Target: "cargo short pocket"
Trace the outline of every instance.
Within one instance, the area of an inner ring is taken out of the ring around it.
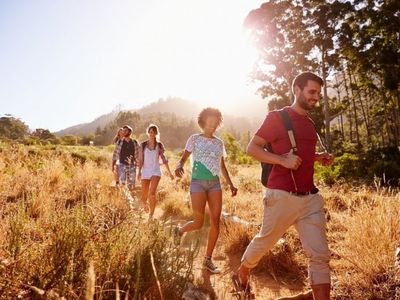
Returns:
[[[273,189],[269,189],[267,188],[264,194],[263,201],[264,207],[270,207],[274,205],[275,199],[274,194],[275,194]]]

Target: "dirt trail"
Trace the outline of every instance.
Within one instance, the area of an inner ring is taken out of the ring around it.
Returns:
[[[213,255],[213,259],[216,265],[222,270],[222,274],[212,274],[202,268],[202,262],[205,251],[205,246],[207,238],[208,226],[199,231],[187,234],[182,241],[182,246],[184,247],[189,244],[191,240],[199,239],[202,243],[200,247],[200,251],[195,263],[195,269],[194,273],[195,277],[195,284],[208,292],[211,299],[238,299],[232,295],[233,286],[231,281],[231,277],[233,273],[238,267],[240,263],[240,255],[233,255],[229,256],[224,253],[224,248],[223,243],[219,240]],[[251,276],[251,285],[257,299],[270,300],[285,296],[296,294],[303,291],[303,287],[295,286],[287,286],[283,284],[280,284],[271,277],[264,274],[256,274]],[[220,230],[224,230],[222,226]]]
[[[183,237],[181,247],[185,248],[195,241],[200,241],[200,246],[199,253],[196,259],[194,269],[195,285],[206,291],[210,299],[218,299],[222,300],[237,299],[232,293],[233,289],[231,278],[234,271],[236,271],[240,263],[240,255],[227,255],[224,251],[224,246],[220,238],[218,241],[213,256],[214,263],[222,270],[221,274],[213,274],[207,271],[202,268],[202,262],[206,249],[207,235],[209,228],[206,224],[201,230],[194,232],[188,233]],[[257,299],[268,300],[276,299],[280,297],[293,295],[304,291],[304,287],[294,286],[289,286],[279,283],[269,276],[265,274],[259,273],[251,276],[251,285]],[[129,197],[130,193],[125,193],[128,202],[131,207],[137,207],[137,197]],[[157,205],[154,215],[154,219],[162,219],[163,212],[159,205]],[[186,221],[173,220],[174,224],[180,222],[181,224]],[[221,230],[224,230],[224,226],[221,226]]]

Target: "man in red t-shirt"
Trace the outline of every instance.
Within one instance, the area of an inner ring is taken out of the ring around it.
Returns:
[[[313,109],[319,100],[323,81],[319,76],[309,72],[305,72],[297,76],[293,83],[292,90],[295,96],[294,104],[285,108],[292,124],[298,151],[294,154],[282,117],[278,111],[268,113],[263,123],[250,142],[247,149],[248,154],[259,161],[274,164],[269,177],[267,187],[264,197],[264,213],[262,227],[259,232],[249,244],[242,258],[241,264],[238,270],[238,279],[243,287],[248,287],[248,280],[250,269],[255,267],[259,261],[275,244],[292,224],[298,232],[304,250],[309,258],[309,278],[314,298],[320,300],[330,299],[330,270],[329,265],[330,253],[326,238],[326,222],[323,207],[323,200],[313,182],[314,162],[319,162],[325,165],[330,165],[333,161],[333,156],[327,153],[316,153],[317,134],[313,123],[307,114]],[[265,151],[264,147],[267,143],[271,144],[273,153]]]

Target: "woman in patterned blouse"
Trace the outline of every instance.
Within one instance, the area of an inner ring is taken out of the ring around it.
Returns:
[[[203,264],[203,267],[214,273],[220,273],[220,269],[213,264],[211,257],[217,241],[219,233],[219,228],[222,205],[222,191],[219,177],[221,171],[230,188],[232,196],[237,195],[237,189],[233,184],[231,180],[225,164],[224,158],[226,154],[223,141],[214,135],[216,130],[222,124],[222,117],[221,113],[218,109],[210,108],[206,108],[201,111],[198,117],[198,124],[202,130],[201,133],[190,136],[186,144],[185,150],[181,158],[175,171],[176,176],[181,177],[184,173],[183,165],[192,153],[193,164],[190,191],[194,219],[181,227],[177,226],[174,231],[175,241],[179,243],[181,237],[184,233],[200,229],[203,226],[204,220],[205,207],[208,203],[211,226],[208,235],[208,240],[206,253]]]

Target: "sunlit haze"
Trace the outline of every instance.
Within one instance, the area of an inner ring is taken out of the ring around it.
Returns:
[[[256,87],[250,83],[248,76],[257,55],[243,33],[242,24],[248,12],[258,7],[262,1],[210,1],[173,0],[157,1],[93,1],[27,1],[0,1],[0,115],[8,113],[20,118],[32,128],[48,128],[53,131],[81,123],[88,122],[122,104],[123,108],[138,108],[162,98],[173,96],[195,101],[202,106],[212,105],[230,113],[241,110],[245,102],[251,99],[261,101],[259,97],[254,95]]]

